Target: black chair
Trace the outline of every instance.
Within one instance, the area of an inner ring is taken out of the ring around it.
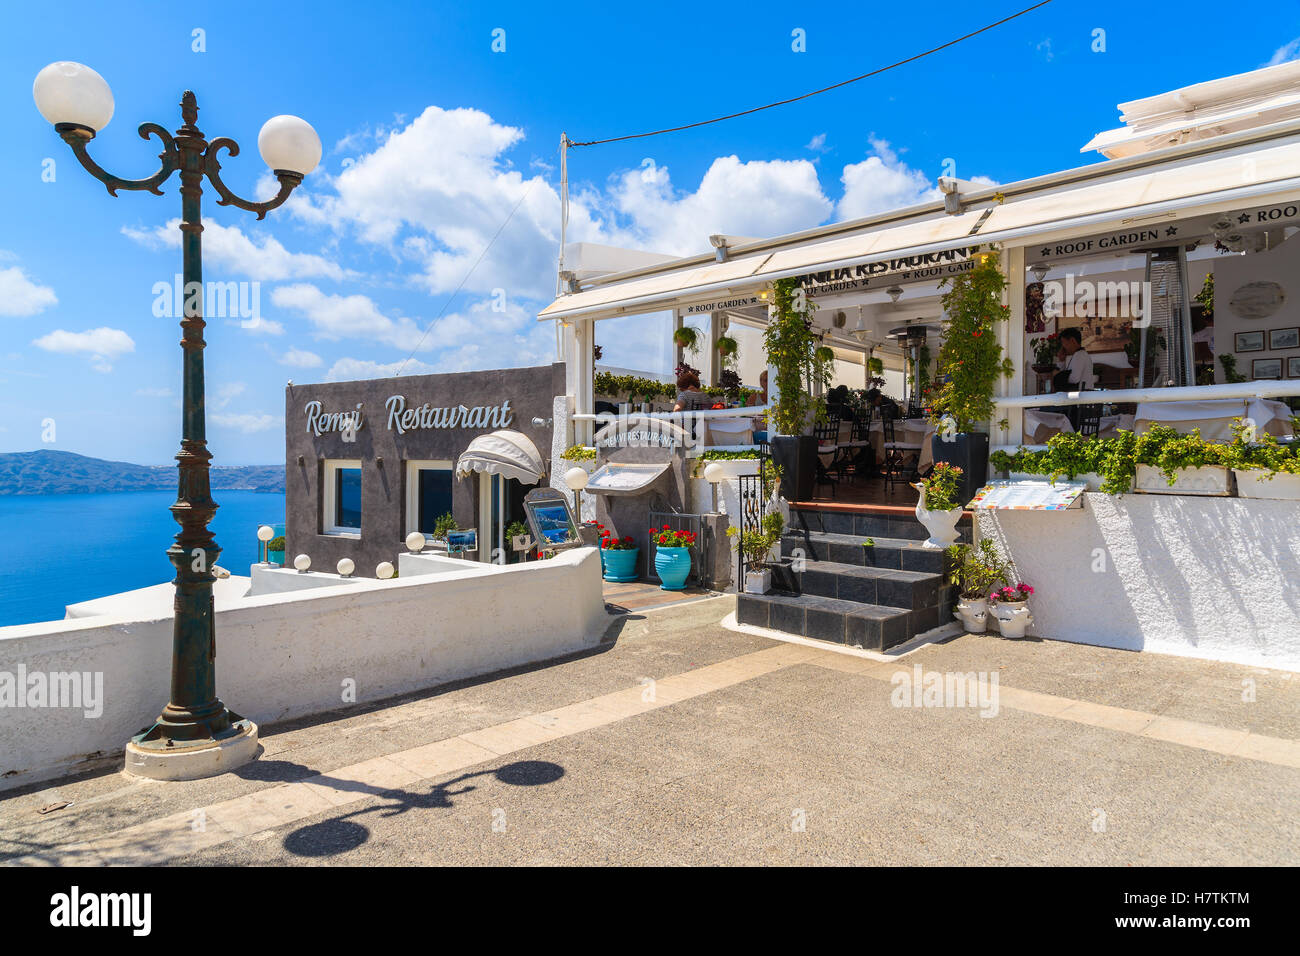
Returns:
[[[1102,405],[1086,405],[1077,407],[1077,430],[1080,435],[1089,437],[1098,435],[1102,410]]]
[[[842,477],[845,470],[851,470],[855,476],[865,474],[870,476],[874,468],[874,453],[869,437],[873,409],[869,405],[864,412],[853,421],[849,441],[840,443],[841,454],[837,474]]]
[[[920,454],[922,447],[920,443],[898,442],[896,432],[896,417],[891,414],[883,414],[882,419],[884,458],[883,469],[887,494],[896,483],[905,483],[916,478]]]
[[[814,425],[813,433],[817,441],[818,451],[815,457],[816,465],[815,484],[830,484],[833,498],[838,478],[831,475],[831,470],[837,466],[840,447],[838,443],[840,424],[839,417],[831,417],[824,423]],[[829,465],[823,462],[822,457],[825,453],[833,456]]]

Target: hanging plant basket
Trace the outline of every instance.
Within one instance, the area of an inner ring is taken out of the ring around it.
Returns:
[[[689,326],[683,326],[674,331],[673,335],[673,339],[676,345],[684,349],[692,351],[696,349],[698,334],[698,330]]]
[[[738,344],[737,340],[729,336],[721,336],[716,343],[716,348],[720,355],[725,356],[730,356],[736,354],[738,350]]]
[[[833,361],[835,356],[832,348],[828,346],[821,346],[816,349],[815,355],[816,361],[824,363]]]

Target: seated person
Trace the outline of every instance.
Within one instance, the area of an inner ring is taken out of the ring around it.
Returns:
[[[866,402],[874,408],[877,419],[883,418],[887,414],[896,419],[901,417],[901,411],[897,403],[883,394],[878,387],[874,387],[866,393]]]
[[[746,402],[746,406],[755,406],[766,405],[768,402],[768,370],[764,369],[761,373],[759,379],[761,390],[761,396],[758,392],[750,395]]]
[[[712,404],[710,397],[701,390],[698,374],[692,371],[683,371],[677,378],[678,392],[673,412],[700,410],[709,408]]]

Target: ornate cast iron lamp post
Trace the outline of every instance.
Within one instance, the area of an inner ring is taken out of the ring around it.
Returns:
[[[207,525],[218,508],[210,495],[209,460],[205,434],[203,286],[201,260],[201,193],[205,175],[219,197],[217,205],[231,205],[256,213],[259,220],[282,203],[319,161],[322,147],[313,127],[295,116],[277,116],[265,123],[258,137],[259,150],[281,186],[268,202],[256,203],[238,197],[221,181],[218,154],[224,148],[232,158],[240,153],[237,143],[225,137],[208,142],[196,124],[198,108],[193,92],[185,91],[180,105],[183,124],[173,135],[157,124],[145,123],[137,129],[142,139],[156,136],[162,146],[160,170],[146,179],[126,180],[107,173],[90,158],[86,146],[113,116],[113,97],[107,84],[94,70],[77,63],[59,62],[48,65],[36,77],[33,92],[37,107],[73,151],[82,166],[115,196],[118,190],[145,190],[161,196],[160,185],[179,169],[181,186],[184,305],[182,320],[183,382],[182,441],[178,457],[178,499],[170,510],[181,528],[167,554],[177,570],[170,700],[154,723],[127,743],[127,769],[136,774],[162,779],[191,779],[223,772],[251,759],[257,751],[257,727],[228,709],[216,694],[213,568],[221,551]]]

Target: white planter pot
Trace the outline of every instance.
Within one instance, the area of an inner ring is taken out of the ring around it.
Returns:
[[[1263,477],[1267,472],[1255,469],[1247,470],[1234,469],[1238,496],[1245,498],[1265,498],[1289,500],[1300,500],[1300,475],[1283,473],[1275,474],[1271,479]]]
[[[1139,464],[1136,469],[1134,488],[1135,492],[1153,494],[1174,494],[1204,496],[1228,496],[1231,492],[1229,469],[1222,466],[1209,466],[1177,470],[1175,483],[1171,486],[1157,467]]]
[[[912,486],[917,489],[920,495],[915,511],[916,516],[929,533],[929,537],[922,545],[927,548],[946,548],[957,543],[958,539],[956,525],[962,513],[962,508],[958,507],[948,511],[930,511],[924,506],[925,489],[923,484],[916,483]]]
[[[719,466],[727,480],[733,480],[743,476],[759,475],[759,459],[753,459],[733,459],[711,460],[707,459],[700,462],[699,476],[702,477],[705,469],[715,465]]]
[[[973,599],[959,598],[956,608],[953,613],[956,618],[960,620],[968,633],[978,634],[986,632],[987,620],[987,598]]]
[[[999,629],[1003,637],[1014,639],[1024,638],[1027,627],[1034,622],[1032,616],[1027,606],[1027,602],[995,602],[990,608],[991,616],[997,621]]]
[[[754,594],[766,594],[771,588],[771,571],[767,567],[759,571],[747,571],[745,575],[744,586],[745,593]]]

